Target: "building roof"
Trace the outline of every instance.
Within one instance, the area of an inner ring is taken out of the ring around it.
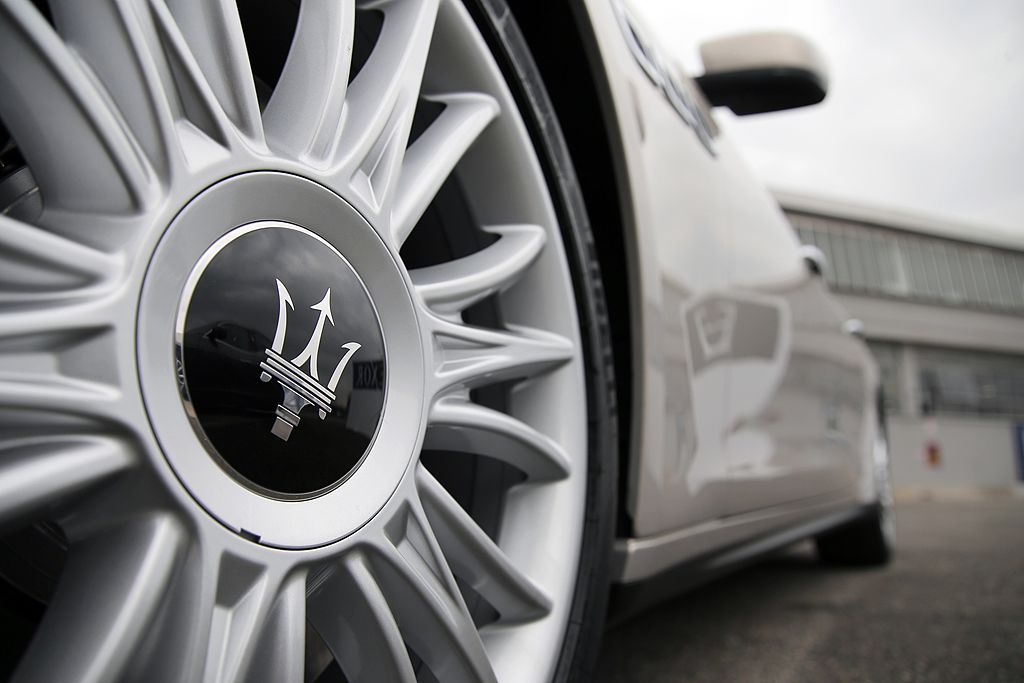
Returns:
[[[1017,232],[1004,231],[981,225],[952,221],[942,218],[865,204],[843,201],[773,188],[772,192],[783,209],[873,225],[898,230],[1019,251],[1024,251],[1024,226]]]

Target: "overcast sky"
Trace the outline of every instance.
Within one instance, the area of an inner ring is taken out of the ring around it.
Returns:
[[[793,29],[812,39],[823,52],[830,68],[830,92],[824,104],[802,110],[738,118],[721,109],[720,122],[760,175],[772,187],[943,217],[1024,234],[1024,0],[711,0],[633,0],[663,44],[693,75],[701,71],[696,45],[705,38],[746,30]]]

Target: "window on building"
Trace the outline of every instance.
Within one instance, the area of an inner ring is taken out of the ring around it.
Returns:
[[[825,254],[831,266],[825,276],[830,286],[842,293],[900,297],[924,302],[1024,314],[1024,254],[951,240],[914,234],[835,218],[791,213],[790,217],[802,242],[817,245]]]
[[[1024,416],[1024,356],[926,347],[919,347],[917,351],[920,402],[923,413],[946,414],[1003,415]]]

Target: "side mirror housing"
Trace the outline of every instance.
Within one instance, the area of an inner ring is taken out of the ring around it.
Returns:
[[[827,258],[822,250],[816,246],[812,245],[801,245],[799,249],[799,254],[805,266],[810,273],[817,277],[823,277],[828,269],[828,263]]]
[[[861,339],[865,339],[865,330],[864,323],[858,319],[852,318],[845,321],[842,325],[842,333]]]
[[[798,35],[785,32],[760,32],[734,35],[705,42],[699,48],[706,73],[695,80],[712,105],[729,107],[737,116],[784,110],[816,104],[822,101],[827,93],[828,79],[824,61],[816,47],[806,39]]]

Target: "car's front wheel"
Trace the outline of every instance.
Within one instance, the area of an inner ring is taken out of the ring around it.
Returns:
[[[613,506],[616,430],[607,321],[585,213],[550,106],[519,34],[497,1],[468,8],[456,0],[291,1],[195,0],[1,0],[0,9],[0,601],[11,626],[5,665],[16,680],[279,681],[544,681],[585,676],[603,613]]]

